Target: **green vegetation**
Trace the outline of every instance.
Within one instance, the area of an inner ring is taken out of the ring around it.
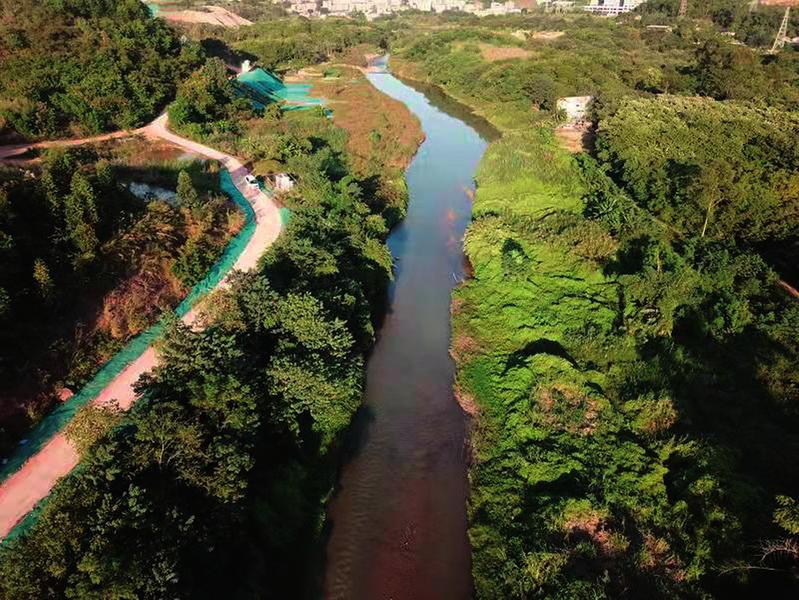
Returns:
[[[750,46],[759,47],[771,47],[785,12],[785,7],[759,5],[752,11],[750,0],[706,0],[702,2],[689,2],[687,16],[692,19],[698,19],[711,22],[717,27],[727,32],[734,33],[735,37]],[[636,12],[642,15],[646,24],[655,22],[659,23],[674,22],[679,10],[680,0],[649,0],[638,8]],[[796,36],[799,29],[799,17],[794,13],[789,24],[789,36]]]
[[[230,46],[244,56],[250,55],[256,57],[263,68],[280,71],[324,62],[337,57],[346,59],[348,51],[353,48],[366,46],[378,49],[385,49],[388,44],[387,33],[382,27],[355,20],[336,18],[317,20],[287,18],[264,21],[244,30],[228,31],[221,34]],[[361,52],[359,62],[364,60]]]
[[[200,45],[182,42],[162,21],[150,18],[147,8],[138,0],[99,0],[91,2],[72,0],[3,0],[0,9],[5,16],[0,25],[0,59],[4,65],[0,73],[0,123],[26,137],[64,137],[72,129],[88,133],[139,126],[153,118],[174,95],[177,82],[203,61]]]
[[[656,101],[639,99],[622,102],[613,115],[601,120],[596,144],[597,155],[603,163],[610,165],[613,178],[622,183],[639,205],[655,216],[669,223],[686,236],[751,244],[767,240],[782,241],[796,236],[799,213],[799,151],[795,143],[799,125],[799,115],[775,110],[759,109],[736,103],[719,103],[705,99],[674,97]],[[660,141],[655,148],[646,142],[654,139]]]
[[[212,61],[182,85],[172,112],[188,116],[179,124],[186,131],[252,160],[274,164],[294,177],[297,186],[281,198],[293,211],[287,228],[265,254],[258,269],[234,277],[229,288],[211,294],[202,307],[203,330],[195,331],[168,317],[157,370],[139,382],[139,400],[127,415],[87,410],[78,415],[67,432],[84,450],[81,467],[56,486],[35,523],[23,536],[0,549],[0,596],[22,598],[107,596],[118,597],[294,597],[306,571],[307,560],[322,529],[324,502],[334,481],[338,438],[361,401],[364,357],[372,343],[393,266],[385,241],[389,226],[404,213],[405,190],[390,183],[397,166],[354,173],[347,151],[348,136],[320,111],[266,112],[263,116],[242,109]],[[190,211],[197,197],[183,175],[176,176],[178,197]],[[232,127],[217,126],[226,119]]]
[[[549,112],[556,97],[576,95],[600,95],[603,105],[612,104],[616,98],[637,93],[701,94],[720,99],[754,100],[789,109],[799,107],[799,55],[789,49],[775,57],[755,53],[704,27],[694,28],[692,21],[684,21],[671,32],[645,30],[638,22],[624,23],[584,16],[554,17],[528,16],[511,19],[483,20],[457,26],[440,24],[436,30],[429,24],[407,30],[398,29],[392,44],[394,69],[411,78],[426,80],[445,87],[449,93],[475,107],[490,120],[506,128],[515,128],[549,118]],[[527,58],[501,59],[501,50],[509,48],[527,50]],[[555,37],[547,37],[547,31],[560,33]]]
[[[472,471],[471,529],[478,597],[629,597],[689,595],[735,583],[735,574],[717,580],[719,569],[753,559],[745,550],[753,541],[781,534],[770,522],[775,494],[796,494],[797,463],[783,449],[796,444],[795,376],[791,371],[799,353],[796,341],[785,337],[799,313],[794,301],[777,292],[775,276],[759,256],[736,246],[734,237],[709,240],[695,233],[690,242],[648,217],[588,158],[575,160],[556,147],[547,131],[532,136],[509,134],[491,147],[479,170],[475,217],[465,243],[475,274],[455,295],[453,350],[459,362],[458,392],[474,398],[480,408],[474,433],[476,464]]]
[[[473,220],[464,244],[475,273],[454,295],[452,352],[458,362],[457,387],[465,406],[475,406],[469,512],[475,584],[478,598],[637,598],[787,596],[797,587],[799,303],[778,285],[781,277],[796,285],[799,186],[797,52],[765,57],[718,35],[718,30],[755,17],[725,16],[722,0],[706,3],[702,22],[686,19],[669,32],[644,29],[673,10],[674,2],[653,2],[641,21],[536,15],[481,20],[462,16],[402,16],[371,24],[358,20],[278,19],[204,40],[203,47],[224,57],[233,49],[279,71],[322,62],[350,77],[336,62],[361,62],[367,49],[391,47],[400,73],[438,84],[504,130],[480,165]],[[167,317],[159,369],[139,382],[139,400],[128,415],[87,408],[66,431],[85,457],[81,468],[60,482],[28,532],[0,549],[0,596],[18,598],[105,597],[294,597],[322,528],[322,510],[334,477],[338,440],[361,399],[363,368],[392,272],[386,232],[404,214],[405,194],[397,176],[414,136],[373,160],[394,130],[372,113],[368,132],[352,110],[332,121],[321,111],[256,111],[239,97],[220,60],[204,61],[195,44],[179,44],[171,30],[145,16],[137,2],[4,3],[4,11],[35,16],[19,32],[0,25],[0,95],[5,123],[25,135],[63,134],[69,125],[92,131],[142,122],[174,95],[169,115],[176,130],[252,162],[260,175],[288,172],[298,184],[280,198],[293,211],[289,226],[255,269],[206,299],[198,331]],[[84,281],[103,281],[108,291],[142,280],[105,311],[109,326],[89,344],[104,353],[157,316],[152,299],[170,282],[184,289],[202,275],[236,222],[202,186],[208,172],[134,168],[67,151],[46,156],[35,178],[5,170],[0,181],[0,344],[17,349],[47,310],[55,315]],[[551,129],[564,119],[555,108],[559,95],[595,94],[589,149],[573,157],[560,148]],[[179,204],[138,203],[118,185],[134,176],[168,177]],[[99,104],[86,109],[74,73],[103,73],[118,44],[135,52],[110,76],[113,87],[92,81]],[[358,105],[358,86],[332,81],[337,97]],[[9,382],[21,372],[5,354],[0,369]],[[48,22],[71,43],[46,35]],[[31,351],[19,365],[44,363]],[[145,80],[130,91],[141,62]],[[43,61],[42,47],[65,60]],[[766,38],[751,26],[751,44]],[[91,372],[76,367],[74,381]]]
[[[237,98],[235,85],[228,77],[225,65],[221,60],[215,58],[208,61],[179,86],[175,102],[169,106],[169,123],[172,128],[183,134],[203,141],[208,139],[212,134],[228,132],[240,135],[242,128],[239,119],[255,115],[250,101],[245,98]]]
[[[83,385],[124,343],[156,321],[164,309],[171,308],[214,262],[241,221],[225,197],[206,187],[208,165],[190,162],[132,167],[105,150],[48,151],[41,165],[27,172],[11,167],[0,170],[0,295],[3,299],[0,314],[0,448],[5,454],[22,433],[52,407],[61,386],[75,389]],[[149,181],[174,188],[178,178],[183,180],[183,189],[192,191],[192,204],[180,199],[175,206],[157,200],[143,201],[133,196],[123,184],[145,178]]]
[[[479,598],[745,597],[758,592],[786,598],[796,586],[795,504],[799,467],[792,449],[797,445],[797,301],[777,285],[778,277],[796,277],[797,138],[795,52],[768,59],[701,30],[681,26],[670,34],[584,18],[523,17],[442,30],[414,29],[395,40],[396,66],[406,75],[437,83],[503,128],[503,138],[490,146],[477,173],[478,188],[465,245],[475,275],[455,292],[452,351],[458,363],[457,390],[465,406],[476,406],[469,514],[476,590]],[[590,152],[571,156],[559,147],[551,130],[561,117],[552,109],[555,96],[595,94]],[[509,35],[525,26],[565,33],[547,40]],[[533,54],[495,61],[502,48],[524,48]],[[652,96],[663,92],[706,97]]]

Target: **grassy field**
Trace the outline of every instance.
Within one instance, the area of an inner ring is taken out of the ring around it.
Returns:
[[[348,133],[347,147],[355,172],[361,174],[372,173],[384,167],[397,171],[405,168],[423,139],[420,122],[402,103],[386,96],[374,88],[359,70],[349,67],[326,67],[322,64],[321,70],[331,75],[315,81],[310,95],[325,98],[333,112],[333,122]]]

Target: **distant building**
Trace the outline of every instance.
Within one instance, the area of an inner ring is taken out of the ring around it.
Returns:
[[[574,123],[582,121],[586,118],[588,109],[593,97],[591,96],[575,96],[573,97],[566,97],[560,98],[557,102],[557,109],[565,112],[569,121]]]
[[[309,17],[342,16],[348,16],[354,13],[363,13],[369,19],[410,9],[440,13],[446,11],[458,11],[471,13],[480,16],[513,14],[520,13],[521,9],[515,5],[513,1],[502,3],[494,2],[488,7],[484,9],[482,2],[471,0],[287,0],[292,11]]]
[[[546,12],[569,12],[575,9],[575,2],[572,0],[543,0],[541,4]]]
[[[603,16],[610,17],[629,12],[633,10],[645,2],[647,0],[592,0],[589,6],[583,7],[586,11]]]
[[[512,2],[501,3],[499,2],[491,2],[490,7],[482,9],[476,7],[479,5],[474,5],[473,10],[466,10],[478,16],[517,14],[521,13],[521,9],[516,7],[516,5]]]

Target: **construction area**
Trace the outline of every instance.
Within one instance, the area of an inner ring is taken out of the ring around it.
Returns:
[[[184,9],[172,2],[148,2],[147,6],[153,16],[157,16],[170,21],[189,24],[198,23],[233,28],[252,24],[252,22],[220,6],[206,5],[199,6],[195,9]]]

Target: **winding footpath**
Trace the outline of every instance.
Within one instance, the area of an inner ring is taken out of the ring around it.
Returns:
[[[98,137],[0,147],[0,160],[23,154],[30,149],[57,146],[71,146],[143,134],[147,138],[165,140],[188,151],[219,162],[229,171],[234,184],[251,205],[255,214],[255,231],[233,267],[234,270],[246,271],[255,267],[260,256],[277,238],[281,230],[279,208],[270,196],[246,183],[245,177],[249,172],[239,159],[193,141],[178,136],[167,129],[167,115],[164,114],[147,126],[138,130],[117,132]],[[6,537],[21,520],[47,495],[60,478],[68,474],[79,463],[79,456],[71,444],[61,432],[52,438],[14,474],[0,484],[0,540]],[[133,387],[141,375],[153,369],[157,363],[157,355],[152,345],[116,377],[92,402],[99,406],[116,399],[121,408],[127,410],[136,399]],[[183,317],[184,324],[191,325],[196,320],[197,312],[193,309]],[[218,287],[224,287],[227,280],[223,280]]]

